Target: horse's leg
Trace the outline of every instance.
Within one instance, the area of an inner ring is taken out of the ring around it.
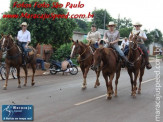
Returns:
[[[3,90],[7,90],[8,80],[9,76],[10,68],[9,66],[6,66],[6,76],[5,85],[3,86]]]
[[[100,73],[100,69],[98,72],[96,69],[95,73],[96,71],[96,81],[94,87],[95,88],[100,85],[99,79]]]
[[[129,71],[128,69],[128,73],[130,77],[131,87],[131,96],[133,96],[133,78],[132,71]]]
[[[133,89],[133,97],[136,97],[137,84],[137,79],[139,72],[139,70],[137,70],[134,72],[134,76]]]
[[[106,98],[111,99],[112,98],[113,90],[112,81],[114,77],[114,73],[113,72],[110,76],[110,79],[108,80],[110,80],[108,84],[108,97]]]
[[[17,67],[17,72],[18,84],[18,88],[21,88],[21,84],[20,77],[20,67]]]
[[[82,89],[85,89],[87,84],[86,81],[87,76],[89,69],[89,67],[87,67],[84,69],[85,71],[83,76],[84,78]]]
[[[140,73],[139,82],[138,94],[141,94],[141,84],[144,73],[145,67],[144,67],[140,69]]]
[[[117,90],[118,80],[120,76],[121,66],[118,66],[118,68],[116,74],[115,87],[115,98],[117,95]]]
[[[107,95],[106,99],[108,99],[108,78],[107,74],[103,73],[103,76],[105,80],[106,84],[107,91]]]
[[[27,68],[28,67],[24,66],[23,67],[25,74],[25,79],[24,86],[28,85],[27,84],[27,74],[28,76]]]
[[[31,85],[34,86],[35,85],[34,78],[36,68],[36,64],[33,64],[31,65],[33,73],[32,76],[32,80]]]

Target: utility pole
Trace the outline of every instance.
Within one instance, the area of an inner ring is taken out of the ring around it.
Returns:
[[[105,32],[106,20],[106,10],[105,8],[104,15],[104,25],[103,36]]]

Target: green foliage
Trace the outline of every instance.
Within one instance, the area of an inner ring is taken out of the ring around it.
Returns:
[[[72,43],[68,43],[66,44],[62,44],[55,52],[55,54],[54,52],[51,58],[51,59],[55,60],[62,61],[68,57],[69,55],[70,57],[71,51],[71,47]]]
[[[132,28],[128,28],[127,27],[123,28],[120,28],[119,30],[121,38],[122,37],[129,37],[129,35],[132,30]]]
[[[98,28],[99,28],[103,29],[104,27],[104,20],[105,10],[103,9],[99,9],[101,10],[95,10],[92,12],[94,15],[94,19],[93,17],[92,23],[95,23],[97,27]],[[106,10],[106,15],[105,24],[107,25],[109,22],[110,21],[114,20],[113,19],[107,11]]]
[[[85,38],[82,42],[85,44],[89,43],[88,42]]]
[[[132,23],[131,19],[123,18],[121,19],[116,19],[115,21],[117,25],[117,29],[126,28],[132,28]]]
[[[12,34],[14,38],[16,35],[17,37],[17,32],[21,29],[19,25],[24,21],[28,23],[29,25],[28,29],[31,33],[32,41],[32,45],[36,45],[38,43],[52,44],[53,46],[60,47],[58,46],[64,43],[62,42],[67,42],[67,39],[68,41],[70,37],[72,37],[73,32],[74,28],[75,30],[76,24],[73,19],[64,19],[60,18],[60,19],[57,18],[53,20],[49,18],[50,19],[41,20],[43,19],[29,19],[23,18],[7,19],[9,18],[3,19],[3,17],[0,21],[0,33],[8,34]],[[21,15],[22,13],[37,14],[49,14],[53,13],[58,14],[66,14],[67,12],[67,10],[62,8],[54,8],[52,9],[51,7],[47,8],[34,8],[33,6],[30,8],[13,8],[12,6],[15,1],[16,1],[19,3],[25,2],[26,3],[34,5],[35,2],[38,1],[39,3],[43,3],[44,1],[47,3],[52,4],[52,2],[56,2],[59,0],[41,0],[43,1],[38,0],[12,0],[11,3],[10,7],[10,11],[3,13],[6,14],[16,14]]]

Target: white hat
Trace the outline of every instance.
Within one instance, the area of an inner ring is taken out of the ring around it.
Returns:
[[[23,22],[20,26],[22,27],[24,24],[24,26],[28,26],[27,22]]]
[[[107,26],[113,25],[116,26],[116,24],[112,21],[111,20]]]
[[[139,22],[134,23],[136,24],[132,24],[135,26],[141,26],[143,25]]]

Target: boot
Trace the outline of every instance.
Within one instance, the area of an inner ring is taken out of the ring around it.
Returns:
[[[128,58],[125,56],[122,57],[122,58],[125,62],[126,66],[129,68],[130,67],[134,67],[134,64],[128,61]]]
[[[26,57],[23,53],[23,59],[22,57],[23,61],[22,65],[25,66],[26,64]]]
[[[145,59],[146,64],[146,68],[149,69],[153,68],[152,67],[150,63],[149,62],[149,58],[147,56]]]

